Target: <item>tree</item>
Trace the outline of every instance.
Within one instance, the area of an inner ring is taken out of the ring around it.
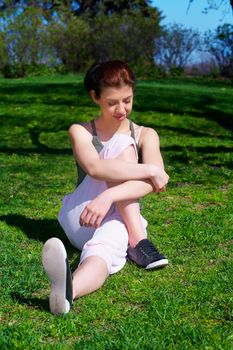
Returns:
[[[77,13],[81,15],[86,14],[91,17],[94,17],[99,14],[110,15],[114,13],[120,14],[129,13],[131,14],[136,12],[141,14],[144,17],[150,17],[153,12],[158,11],[151,6],[151,1],[143,0],[136,0],[132,1],[132,0],[127,1],[121,0],[117,1],[105,0],[84,0],[82,1],[77,1],[78,5]]]
[[[58,18],[54,19],[49,23],[48,28],[48,45],[54,53],[55,58],[61,62],[65,66],[68,71],[76,72],[87,68],[90,63],[91,59],[90,52],[90,27],[88,23],[81,18],[73,15],[69,13],[69,17],[60,15],[59,20]]]
[[[17,66],[19,70],[19,75],[24,75],[24,70],[27,65],[35,65],[39,62],[43,61],[46,57],[46,53],[44,49],[44,42],[45,29],[40,9],[31,8],[27,8],[24,12],[13,18],[9,18],[8,23],[7,29],[5,35],[5,41],[7,49],[8,55],[8,63],[11,65]]]
[[[220,26],[213,32],[210,31],[205,34],[205,40],[204,38],[206,50],[214,56],[218,64],[222,76],[233,77],[233,25],[229,24],[225,24]]]
[[[51,62],[56,64],[61,62],[69,71],[82,71],[92,62],[116,58],[124,60],[135,66],[141,66],[145,65],[150,69],[154,64],[153,55],[155,37],[159,35],[160,29],[161,14],[156,8],[150,7],[150,1],[139,0],[121,1],[94,0],[84,1],[66,0],[42,1],[38,0],[30,1],[23,0],[17,1],[5,0],[7,30],[4,31],[7,36],[7,49],[10,64],[15,64],[20,67],[23,75],[25,65],[35,65],[41,62],[46,63],[51,66]],[[11,7],[13,12],[7,12]]]
[[[110,16],[100,15],[93,19],[91,23],[92,25],[92,32],[91,49],[93,58],[97,61],[102,61],[115,58],[121,59],[126,61],[132,65],[140,65],[144,62],[153,62],[154,39],[160,30],[159,23],[159,17],[145,18],[140,15],[131,16],[126,14],[121,16],[117,14],[114,14]]]
[[[152,12],[156,11],[155,8],[151,7],[151,0],[131,0],[127,1],[121,0],[116,1],[106,0],[83,0],[79,1],[75,0],[32,0],[2,0],[0,3],[0,10],[4,11],[7,10],[12,10],[20,8],[36,7],[42,9],[44,13],[44,15],[51,16],[51,14],[61,12],[65,9],[70,11],[74,14],[79,15],[85,15],[93,17],[100,13],[106,15],[110,15],[113,13],[119,13],[121,14],[126,11],[129,13],[135,12],[136,11],[140,13],[144,16],[150,16]]]
[[[206,13],[210,10],[219,10],[221,8],[225,8],[225,10],[231,8],[233,12],[233,0],[219,0],[221,1],[213,0],[206,0],[207,2],[207,6],[203,9],[204,13]],[[189,0],[188,6],[188,10],[187,11],[190,9],[191,5],[195,0]]]
[[[2,69],[7,65],[8,59],[8,54],[6,44],[5,33],[1,31],[0,32],[0,69]]]
[[[170,72],[174,70],[177,70],[182,72],[189,59],[191,55],[195,50],[199,48],[200,42],[199,33],[194,30],[185,28],[181,25],[177,24],[173,24],[173,25],[166,27],[159,37],[155,41],[155,52],[154,56],[156,64],[163,67]]]

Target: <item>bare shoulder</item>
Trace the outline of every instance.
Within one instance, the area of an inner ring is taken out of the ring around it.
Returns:
[[[90,123],[86,122],[82,123],[75,123],[70,126],[68,130],[68,133],[71,140],[74,141],[78,139],[81,139],[90,140],[92,137]]]
[[[152,128],[148,127],[143,127],[141,134],[140,140],[142,145],[148,142],[154,141],[152,142],[158,142],[159,144],[159,136],[157,132]]]
[[[70,135],[77,134],[77,133],[80,134],[91,134],[91,129],[90,122],[83,122],[79,123],[75,123],[70,126],[68,130],[68,132]]]

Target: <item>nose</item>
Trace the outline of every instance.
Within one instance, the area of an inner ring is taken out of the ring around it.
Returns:
[[[117,106],[117,111],[120,115],[120,113],[124,113],[125,112],[125,108],[123,103],[119,103]]]

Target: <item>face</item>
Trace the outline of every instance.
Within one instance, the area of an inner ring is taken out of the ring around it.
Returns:
[[[107,87],[103,89],[99,98],[96,98],[94,91],[91,92],[91,95],[95,103],[99,105],[101,110],[101,114],[104,118],[109,117],[116,119],[114,120],[122,121],[126,119],[130,113],[132,109],[133,101],[133,90],[131,86],[127,85],[122,86],[118,88]]]

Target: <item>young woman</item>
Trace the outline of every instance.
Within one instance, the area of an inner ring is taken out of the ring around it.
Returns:
[[[90,122],[72,124],[69,130],[69,134],[78,170],[78,183],[74,192],[65,196],[63,202],[58,219],[68,238],[73,245],[82,251],[79,265],[71,277],[66,251],[62,242],[56,238],[48,239],[43,248],[42,260],[46,272],[51,282],[50,309],[52,313],[57,314],[67,313],[70,309],[73,299],[83,296],[96,290],[102,286],[109,274],[113,274],[122,269],[126,261],[126,257],[145,269],[154,269],[166,266],[168,261],[147,238],[146,228],[147,222],[140,214],[139,199],[151,192],[157,193],[164,190],[169,178],[164,170],[164,166],[160,151],[158,135],[153,129],[137,125],[128,119],[132,109],[135,78],[129,67],[123,61],[109,61],[93,65],[88,71],[84,80],[84,84],[92,99],[99,107],[99,115]]]

